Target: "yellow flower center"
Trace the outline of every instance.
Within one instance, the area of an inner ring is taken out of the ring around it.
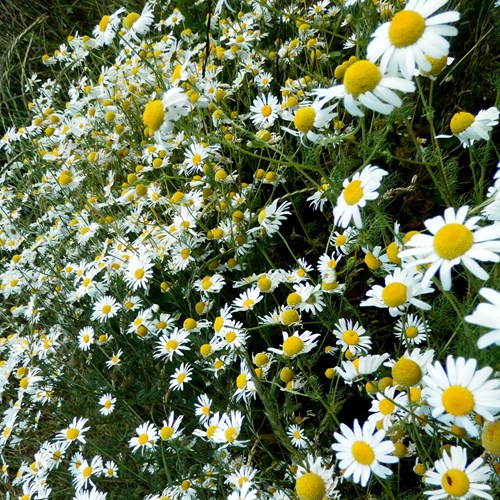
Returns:
[[[149,437],[147,433],[142,433],[138,438],[138,442],[141,446],[145,445],[148,441]]]
[[[421,73],[427,76],[436,76],[447,66],[448,56],[446,55],[440,58],[436,58],[432,57],[425,53],[426,60],[432,65],[430,71]]]
[[[399,250],[397,245],[394,241],[387,247],[386,252],[388,257],[390,261],[391,262],[397,265],[401,265],[401,260],[398,256]]]
[[[133,25],[140,17],[140,14],[139,14],[135,12],[132,12],[128,14],[123,22],[123,25],[129,30]]]
[[[362,60],[354,63],[346,70],[343,82],[346,92],[354,96],[357,96],[366,92],[374,90],[382,79],[382,74],[377,66],[371,62],[366,60]]]
[[[160,431],[160,433],[159,433],[162,440],[168,440],[172,436],[174,432],[174,428],[169,426],[164,426]]]
[[[238,434],[238,432],[235,427],[229,427],[225,432],[225,437],[227,441],[227,442],[232,443],[237,438]]]
[[[343,339],[346,344],[351,345],[358,345],[359,341],[359,337],[358,333],[353,330],[346,330],[343,334]]]
[[[425,29],[425,19],[417,12],[409,10],[404,10],[397,13],[392,20],[389,27],[389,39],[394,46],[398,48],[410,46],[420,39]]]
[[[324,480],[317,474],[310,472],[308,472],[299,477],[296,481],[296,491],[298,496],[300,500],[323,500],[326,494],[326,486]]]
[[[184,373],[182,373],[177,376],[177,381],[180,385],[181,384],[185,381],[186,377],[186,374]]]
[[[99,23],[99,30],[103,33],[106,29],[110,20],[110,16],[108,15],[104,15]]]
[[[82,472],[82,474],[84,478],[88,478],[92,473],[93,472],[93,468],[91,466],[86,466]]]
[[[294,118],[294,124],[297,130],[302,133],[306,134],[313,129],[316,117],[316,113],[312,106],[307,106],[299,109],[297,111]]]
[[[352,180],[343,191],[343,195],[345,202],[349,205],[354,205],[358,203],[361,199],[363,195],[363,189],[361,185],[361,180]]]
[[[464,471],[456,469],[450,469],[443,475],[441,483],[443,488],[451,497],[460,498],[464,496],[469,490],[470,481],[467,475]]]
[[[246,387],[247,383],[247,378],[245,374],[243,373],[242,373],[238,375],[236,379],[236,385],[238,389],[242,390]]]
[[[407,327],[404,333],[407,338],[410,339],[414,339],[418,334],[418,330],[417,328],[413,326],[408,326],[410,327]]]
[[[66,437],[68,440],[72,440],[76,439],[79,435],[80,433],[78,429],[76,428],[69,428],[66,433]]]
[[[102,312],[104,315],[108,315],[111,311],[111,309],[112,309],[110,305],[107,304],[102,307]]]
[[[113,403],[109,400],[106,400],[104,404],[104,408],[109,409],[111,408],[112,404]]]
[[[236,333],[233,331],[229,331],[225,336],[225,338],[226,342],[231,343],[236,339]]]
[[[455,386],[451,386],[445,389],[442,395],[442,403],[447,413],[448,413],[454,416],[463,416],[471,413],[475,405],[473,394],[466,387],[456,385]]]
[[[296,336],[292,336],[288,338],[283,342],[283,351],[286,356],[293,356],[300,353],[304,348],[304,343],[300,337]]]
[[[335,240],[335,245],[337,246],[341,246],[346,244],[347,242],[347,236],[343,235],[338,235]]]
[[[352,445],[351,452],[354,459],[359,463],[363,465],[369,465],[373,463],[375,456],[373,449],[370,445],[363,441],[357,441]]]
[[[383,398],[379,403],[378,407],[381,414],[386,416],[387,415],[392,414],[395,408],[395,404],[387,398]]]
[[[208,427],[206,431],[207,438],[210,439],[212,438],[214,434],[217,429],[217,427],[216,425],[212,425]]]
[[[194,154],[191,160],[194,165],[199,165],[201,163],[202,159],[202,158],[200,154]]]
[[[298,304],[302,302],[302,298],[301,297],[298,293],[294,292],[293,292],[289,294],[287,298],[287,303],[289,306],[293,306]]]
[[[165,114],[163,103],[161,100],[155,100],[147,104],[144,110],[143,117],[144,124],[150,129],[154,131],[158,130],[162,124],[164,120]]]
[[[282,323],[287,326],[298,321],[299,319],[299,315],[297,311],[292,309],[288,309],[284,311],[283,312],[281,316]]]
[[[467,129],[473,124],[475,120],[475,116],[473,114],[466,112],[459,112],[454,114],[450,122],[450,128],[453,134],[457,135],[463,132]]]
[[[179,345],[178,341],[173,339],[171,339],[167,341],[165,345],[165,349],[167,352],[172,351],[174,351]]]
[[[272,286],[272,281],[266,276],[262,276],[257,280],[257,285],[262,292],[266,292],[269,291]]]
[[[415,385],[419,383],[422,377],[422,371],[420,366],[415,361],[402,357],[395,363],[392,369],[392,376],[395,382],[399,385],[405,386],[406,387]]]
[[[267,117],[271,115],[272,111],[272,107],[269,105],[264,105],[261,110],[261,114],[265,117]]]
[[[364,258],[364,261],[367,266],[370,270],[374,270],[378,269],[382,266],[382,262],[376,257],[372,254],[371,253],[367,253]]]
[[[63,171],[58,178],[58,182],[60,185],[65,186],[69,184],[73,181],[73,177],[70,171]]]
[[[385,286],[382,292],[381,298],[384,303],[387,307],[397,307],[404,304],[407,300],[407,286],[402,283],[397,282],[393,282]]]
[[[483,430],[481,438],[482,446],[490,453],[499,457],[500,455],[500,421],[497,420],[496,422],[492,422],[486,425]]]
[[[144,276],[145,273],[143,269],[137,269],[134,273],[134,275],[137,280],[141,280]]]
[[[465,254],[472,246],[474,242],[474,237],[472,232],[462,224],[458,223],[449,223],[440,228],[435,235],[434,238],[433,246],[438,256],[444,259],[452,260]]]
[[[250,309],[255,303],[256,302],[252,299],[246,299],[243,303],[243,307],[246,309]]]

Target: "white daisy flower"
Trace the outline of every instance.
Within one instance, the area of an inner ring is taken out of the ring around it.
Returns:
[[[287,430],[287,434],[293,446],[300,449],[308,446],[309,441],[305,434],[304,430],[297,424],[293,424],[288,426]]]
[[[430,264],[422,280],[422,286],[426,286],[438,270],[441,282],[444,290],[451,290],[451,269],[461,263],[473,274],[480,279],[485,280],[490,276],[476,261],[498,262],[500,250],[500,224],[497,223],[481,228],[476,224],[482,219],[476,216],[467,219],[468,206],[463,206],[456,211],[451,206],[444,211],[444,217],[437,216],[424,222],[431,235],[415,234],[406,244],[407,249],[399,253],[400,258],[417,257],[413,261],[404,263],[402,267],[414,267],[420,264]]]
[[[415,84],[407,79],[385,75],[384,71],[371,61],[365,60],[357,60],[348,66],[343,76],[342,84],[326,89],[319,89],[313,90],[323,102],[333,99],[343,99],[344,108],[352,115],[362,117],[364,113],[360,106],[363,105],[367,108],[385,115],[390,114],[395,108],[402,106],[402,99],[393,91],[410,92],[415,92]]]
[[[439,361],[427,367],[428,373],[422,380],[423,387],[422,396],[427,399],[427,403],[432,409],[432,417],[449,426],[454,424],[465,429],[470,436],[475,438],[479,433],[474,418],[476,414],[489,421],[494,421],[500,409],[500,379],[494,379],[488,380],[493,371],[489,366],[476,371],[477,362],[474,358],[467,360],[461,357],[455,359],[448,355],[446,362],[446,372]]]
[[[500,314],[500,292],[494,290],[490,288],[482,288],[479,292],[480,295],[485,298],[488,302],[479,304],[470,316],[469,315],[464,318],[467,322],[492,329],[492,330],[478,339],[477,344],[480,350],[492,345],[500,345],[500,326],[499,322]]]
[[[247,441],[238,440],[241,430],[244,418],[244,416],[239,410],[233,410],[228,414],[223,414],[213,436],[214,442],[222,444],[222,447],[230,446],[244,446]]]
[[[396,387],[387,387],[382,393],[378,391],[369,411],[371,414],[368,418],[368,422],[373,422],[378,429],[380,429],[380,422],[382,422],[382,428],[387,432],[393,424],[396,421],[400,420],[406,413],[404,406],[408,398],[407,394],[403,392],[397,395],[396,394]]]
[[[132,448],[132,452],[134,453],[139,450],[143,453],[146,450],[151,450],[155,448],[156,442],[159,438],[158,432],[156,427],[153,423],[149,422],[145,422],[136,428],[136,436],[132,437],[129,441],[129,447]]]
[[[335,370],[338,375],[342,377],[345,382],[350,385],[355,381],[360,379],[377,371],[384,361],[388,359],[390,354],[386,353],[380,355],[368,355],[357,358],[353,361],[341,361],[341,367],[335,367]]]
[[[99,400],[99,404],[101,407],[98,411],[103,415],[107,416],[109,415],[114,411],[116,402],[116,398],[113,397],[111,393],[107,393],[103,395],[102,395],[100,399]]]
[[[77,441],[85,445],[86,441],[84,435],[84,433],[91,427],[85,427],[86,422],[87,424],[88,419],[75,417],[70,425],[66,428],[59,432],[56,436],[56,440],[63,440],[69,442]]]
[[[183,351],[190,351],[189,338],[189,332],[183,329],[179,329],[176,327],[172,333],[163,335],[159,338],[156,344],[154,358],[165,358],[165,360],[172,361],[174,355],[183,356]]]
[[[278,117],[278,113],[280,109],[280,105],[278,99],[272,94],[266,94],[261,96],[257,96],[254,100],[250,108],[251,114],[250,118],[255,126],[261,129],[270,128]]]
[[[341,433],[334,432],[334,436],[337,442],[332,445],[332,449],[336,452],[339,468],[343,471],[343,475],[346,479],[352,476],[354,482],[359,484],[363,487],[367,485],[372,473],[383,479],[392,474],[391,470],[383,465],[385,463],[394,463],[398,462],[398,458],[392,455],[395,448],[391,440],[384,440],[386,433],[382,430],[377,431],[374,423],[366,421],[361,428],[357,419],[355,419],[352,431],[347,425],[342,423],[340,426]]]
[[[347,356],[351,358],[360,354],[366,354],[371,348],[371,340],[370,336],[366,334],[366,330],[357,322],[354,323],[353,320],[341,318],[335,325],[333,333],[337,338],[336,344],[340,346],[342,351],[350,354]]]
[[[90,350],[90,347],[94,342],[95,333],[93,328],[90,326],[82,328],[79,332],[78,335],[79,348],[84,351]]]
[[[425,56],[426,54],[435,58],[440,58],[448,54],[449,48],[449,42],[444,38],[457,35],[457,29],[447,24],[457,21],[461,15],[455,11],[450,11],[431,16],[449,0],[409,0],[404,9],[395,14],[392,20],[379,26],[372,35],[373,39],[367,47],[367,58],[372,61],[380,61],[380,66],[382,71],[388,70],[390,74],[396,75],[399,71],[407,80],[411,80],[419,71],[430,71],[433,67]]]
[[[253,309],[257,303],[261,301],[263,297],[258,287],[252,287],[252,288],[243,292],[233,301],[232,310],[235,311],[248,311]]]
[[[398,316],[404,313],[408,306],[413,305],[421,309],[426,310],[432,309],[430,305],[415,297],[419,295],[434,292],[433,288],[429,286],[422,286],[420,275],[411,274],[407,271],[398,268],[393,274],[385,276],[385,286],[375,285],[367,292],[367,300],[361,302],[360,306],[372,306],[382,308],[388,308],[389,314],[394,317]]]
[[[136,255],[132,255],[128,262],[127,269],[124,276],[124,279],[129,287],[134,291],[140,288],[146,288],[150,279],[153,275],[153,269],[154,263],[147,251],[141,251]]]
[[[438,486],[439,489],[425,491],[424,494],[428,496],[430,500],[437,500],[445,498],[461,499],[478,498],[493,500],[493,496],[487,493],[491,488],[487,483],[491,476],[491,468],[479,457],[467,466],[467,449],[456,446],[450,447],[450,454],[443,452],[443,458],[436,461],[433,469],[426,472],[424,478],[425,483],[432,486]]]
[[[395,326],[394,331],[395,336],[400,339],[405,347],[412,345],[418,345],[425,341],[427,337],[427,332],[429,332],[430,328],[427,321],[413,314],[408,314],[398,320]]]
[[[362,171],[354,174],[351,181],[345,179],[343,183],[343,190],[337,200],[337,203],[333,211],[334,219],[334,223],[346,229],[353,219],[355,225],[358,229],[363,227],[360,209],[366,206],[366,202],[377,199],[379,195],[377,191],[383,178],[388,172],[375,166],[367,165]]]
[[[287,200],[278,206],[278,201],[276,198],[271,204],[260,210],[258,217],[259,226],[250,230],[251,233],[263,229],[269,235],[276,233],[279,229],[282,223],[291,212],[288,210],[291,205]]]
[[[176,416],[172,410],[169,415],[167,420],[163,420],[162,425],[159,429],[159,436],[163,441],[167,441],[175,439],[179,437],[182,433],[182,429],[179,429],[183,419],[183,415]]]
[[[172,376],[171,374],[169,388],[175,390],[183,390],[184,384],[190,382],[192,378],[192,374],[193,368],[187,363],[182,363],[174,372]]]
[[[107,295],[100,298],[94,303],[93,307],[93,311],[91,319],[103,322],[115,316],[119,312],[120,307],[115,298]]]
[[[154,4],[151,2],[147,2],[144,7],[141,13],[131,12],[127,15],[123,21],[123,25],[126,31],[123,35],[123,39],[127,41],[131,40],[140,41],[139,37],[136,35],[143,35],[148,32],[154,20]]]
[[[481,111],[475,116],[471,113],[464,111],[459,112],[454,114],[450,122],[450,128],[454,136],[458,137],[465,149],[478,140],[489,140],[491,130],[498,124],[500,112],[497,107],[491,107]],[[451,135],[439,135],[435,138],[447,138],[452,137]]]

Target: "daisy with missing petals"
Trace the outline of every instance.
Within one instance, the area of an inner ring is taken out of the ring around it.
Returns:
[[[332,445],[332,449],[336,452],[337,460],[345,478],[353,477],[353,481],[360,484],[363,487],[367,485],[372,473],[383,479],[392,474],[391,470],[383,465],[383,463],[394,463],[398,462],[398,458],[392,455],[395,447],[391,440],[384,440],[386,433],[382,430],[377,431],[374,423],[366,421],[361,428],[357,419],[356,419],[352,430],[346,425],[342,423],[340,426],[341,433],[334,432],[334,436],[337,442]]]
[[[371,349],[371,339],[369,335],[366,335],[366,330],[357,322],[354,323],[353,320],[341,318],[335,325],[335,329],[333,333],[337,338],[336,344],[341,347],[342,352],[345,352],[348,359],[352,359],[355,355],[365,354]]]
[[[281,349],[269,348],[269,351],[277,353],[289,358],[293,358],[301,354],[305,354],[311,351],[317,344],[317,339],[321,334],[314,334],[308,330],[300,334],[297,330],[292,336],[289,336],[288,332],[283,332],[283,341]]]
[[[162,425],[159,430],[159,434],[160,438],[164,441],[173,440],[179,437],[182,433],[183,429],[179,429],[183,419],[183,415],[176,416],[173,411],[171,411],[167,420],[163,420]]]
[[[129,440],[129,447],[132,448],[132,452],[134,453],[139,450],[143,453],[147,450],[151,450],[155,448],[155,444],[159,437],[156,427],[153,423],[149,422],[145,422],[136,428],[136,436],[135,436]]]
[[[407,249],[399,253],[399,258],[416,257],[416,259],[403,265],[403,267],[414,267],[420,264],[430,264],[422,280],[422,286],[426,286],[438,270],[443,289],[447,292],[451,287],[451,269],[461,263],[474,275],[478,278],[484,280],[488,279],[489,275],[475,260],[498,262],[500,250],[500,227],[499,223],[480,228],[477,224],[481,217],[474,216],[467,219],[468,206],[463,206],[456,212],[451,206],[444,211],[444,217],[438,216],[423,222],[431,235],[415,234],[406,244]]]
[[[415,92],[415,86],[413,82],[403,78],[385,75],[383,70],[371,61],[365,60],[357,60],[349,65],[343,75],[342,84],[326,89],[318,89],[314,91],[323,102],[333,99],[343,99],[343,103],[347,112],[354,116],[364,116],[361,105],[376,112],[387,115],[391,113],[395,107],[399,107],[403,104],[401,99],[394,90],[405,92]]]
[[[327,127],[330,122],[337,114],[333,112],[336,104],[328,107],[324,107],[324,101],[316,100],[311,103],[304,102],[293,114],[289,111],[283,112],[283,119],[293,122],[295,129],[283,127],[281,128],[302,140],[305,138],[312,142],[316,142],[323,136],[313,130],[318,129],[323,129]]]
[[[223,414],[221,419],[213,436],[213,441],[224,445],[221,447],[232,446],[245,446],[246,441],[238,440],[241,430],[244,418],[244,416],[239,410],[233,410],[228,414]]]
[[[327,498],[338,498],[338,493],[335,489],[339,478],[333,479],[334,475],[332,469],[323,466],[321,457],[314,458],[311,454],[307,454],[304,465],[297,464],[297,477],[295,485],[295,489],[299,500],[313,500]]]
[[[468,147],[478,140],[488,140],[491,130],[498,124],[500,112],[495,106],[481,111],[476,116],[466,111],[459,112],[454,114],[450,122],[450,127],[452,134],[460,140],[464,148]],[[447,135],[439,135],[435,138],[448,138],[453,136]]]
[[[56,440],[63,440],[69,443],[77,441],[85,445],[86,441],[84,435],[84,434],[90,427],[84,427],[88,419],[75,417],[70,425],[66,428],[59,432],[56,436]]]
[[[336,373],[343,378],[344,382],[350,385],[355,381],[356,381],[367,375],[369,375],[377,371],[384,361],[390,356],[387,352],[382,355],[368,355],[358,358],[353,361],[341,361],[341,367],[335,367]]]
[[[467,466],[467,449],[457,446],[451,446],[449,454],[444,451],[442,459],[435,461],[433,469],[426,472],[424,478],[425,483],[432,486],[438,486],[440,489],[427,491],[423,492],[432,500],[437,500],[445,498],[461,499],[478,498],[493,500],[493,496],[486,492],[491,489],[487,483],[491,476],[491,468],[479,457]]]
[[[465,320],[470,323],[492,329],[490,332],[480,337],[477,342],[478,348],[483,349],[492,345],[500,345],[500,327],[499,323],[500,313],[500,292],[494,290],[490,288],[482,288],[479,292],[480,295],[486,299],[490,303],[482,303],[478,305],[472,314],[465,317]]]
[[[395,75],[399,72],[409,81],[420,71],[429,72],[433,68],[426,55],[436,58],[440,58],[448,54],[450,44],[444,37],[454,36],[458,33],[457,29],[447,24],[457,21],[461,15],[455,11],[450,11],[431,16],[449,0],[409,0],[404,9],[398,12],[391,20],[378,27],[372,35],[373,39],[367,47],[367,58],[371,61],[376,61],[380,59],[380,65],[382,72],[387,69],[389,73]]]
[[[343,190],[337,200],[337,203],[333,211],[335,224],[346,229],[353,219],[355,225],[358,229],[363,227],[360,209],[365,207],[367,201],[378,199],[379,194],[378,191],[383,177],[389,173],[375,166],[367,165],[362,171],[354,174],[351,181],[345,179],[343,183]]]
[[[269,235],[276,233],[279,229],[282,223],[291,212],[288,210],[291,205],[287,200],[278,206],[278,201],[276,198],[272,203],[264,208],[262,208],[258,214],[258,220],[259,226],[250,230],[251,233],[262,229]]]
[[[183,329],[179,329],[176,327],[172,333],[163,335],[159,338],[156,344],[154,358],[164,358],[169,361],[172,361],[174,355],[183,356],[185,350],[190,350],[189,341],[189,332]]]
[[[280,109],[280,104],[277,98],[272,94],[267,94],[262,96],[257,96],[254,100],[250,108],[252,114],[250,117],[254,125],[260,129],[270,128],[278,117],[278,112]]]
[[[413,314],[408,314],[397,321],[394,330],[395,336],[400,339],[405,347],[412,345],[418,345],[426,340],[426,334],[431,331],[427,321],[420,318]]]
[[[471,437],[476,437],[479,433],[474,418],[476,414],[489,421],[494,421],[500,409],[500,379],[494,379],[488,380],[493,371],[489,366],[476,371],[477,360],[473,359],[466,360],[461,357],[455,359],[448,355],[446,362],[446,372],[439,361],[427,367],[428,372],[422,381],[423,387],[422,396],[427,399],[428,404],[432,410],[432,416],[449,427],[454,424],[465,429]]]
[[[385,286],[375,285],[367,292],[367,300],[361,302],[360,306],[373,306],[381,308],[388,308],[390,315],[394,317],[403,314],[409,305],[413,305],[424,310],[429,310],[432,306],[416,298],[419,295],[433,292],[433,288],[429,286],[423,287],[420,281],[421,275],[411,274],[404,270],[398,268],[393,274],[385,276]]]

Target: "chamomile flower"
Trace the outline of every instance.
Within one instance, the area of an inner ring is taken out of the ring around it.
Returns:
[[[94,338],[95,334],[94,329],[89,326],[81,329],[78,334],[79,348],[84,351],[89,350],[91,346],[94,342]]]
[[[241,432],[244,416],[239,410],[233,410],[228,414],[223,414],[213,436],[214,442],[222,444],[223,447],[230,446],[244,446],[246,442],[238,439]]]
[[[293,358],[299,355],[305,354],[311,351],[317,344],[317,340],[320,334],[314,334],[307,330],[299,334],[296,330],[293,335],[289,336],[288,332],[283,332],[283,341],[281,349],[269,348],[269,351],[279,354],[289,358]]]
[[[169,387],[174,390],[183,390],[185,384],[191,381],[193,368],[187,363],[182,363],[174,372],[170,379]]]
[[[403,406],[408,399],[405,393],[396,394],[396,387],[387,387],[382,393],[378,392],[372,403],[370,410],[371,415],[368,417],[368,421],[374,423],[379,428],[381,422],[382,428],[387,432],[393,424],[399,420],[406,412]]]
[[[449,453],[444,452],[443,457],[435,462],[432,470],[428,470],[425,474],[424,479],[426,485],[439,487],[439,489],[430,490],[423,492],[432,500],[437,500],[445,498],[461,499],[478,498],[478,497],[493,500],[493,496],[488,493],[492,488],[487,484],[491,476],[491,468],[479,457],[467,466],[467,449],[457,446],[451,446]]]
[[[132,450],[133,454],[134,453],[140,450],[142,454],[145,450],[150,450],[155,449],[156,443],[159,438],[158,432],[156,427],[153,423],[149,422],[145,422],[136,428],[136,436],[132,437],[129,441],[129,446]]]
[[[350,181],[346,178],[343,183],[343,190],[337,200],[337,203],[333,211],[335,224],[344,228],[348,227],[352,220],[358,229],[363,227],[360,209],[365,207],[367,201],[378,199],[379,193],[377,192],[383,178],[388,172],[375,166],[367,165],[362,171],[355,174]]]
[[[183,356],[184,351],[190,351],[189,340],[189,332],[183,329],[179,329],[176,327],[171,333],[163,335],[159,338],[156,344],[154,358],[164,358],[169,361],[172,361],[174,355]]]
[[[183,429],[179,429],[183,419],[183,415],[176,416],[172,410],[169,415],[167,420],[163,420],[162,425],[159,429],[159,436],[162,441],[166,441],[173,440],[181,436]]]
[[[357,322],[351,321],[353,320],[341,318],[335,325],[333,333],[337,338],[336,344],[341,347],[342,352],[348,352],[351,358],[359,354],[365,354],[371,349],[371,339],[369,335],[366,335],[366,330]]]
[[[212,407],[213,401],[205,394],[201,394],[197,399],[195,406],[195,415],[199,417],[199,418],[202,423],[209,419],[212,412]]]
[[[101,407],[98,411],[103,415],[107,416],[109,415],[113,412],[115,408],[116,400],[111,393],[105,393],[99,400],[99,404]]]
[[[288,210],[291,206],[290,202],[286,201],[282,203],[278,206],[278,199],[274,199],[271,204],[261,209],[258,215],[258,219],[259,227],[249,230],[253,232],[263,229],[268,235],[272,235],[278,231],[282,223],[291,212]]]
[[[336,106],[336,104],[326,107],[324,105],[324,101],[316,100],[311,103],[304,103],[295,110],[293,114],[288,110],[282,114],[284,119],[293,122],[294,130],[283,126],[282,129],[293,135],[298,137],[302,140],[306,138],[312,142],[316,142],[322,137],[321,130],[325,129],[337,114],[333,110]]]
[[[91,319],[99,321],[104,322],[113,317],[118,313],[120,307],[115,298],[108,295],[106,295],[96,300],[93,306],[93,311]]]
[[[85,445],[86,439],[85,441],[84,433],[91,427],[85,427],[86,422],[87,424],[88,419],[75,417],[70,425],[66,428],[61,431],[56,435],[56,439],[59,440],[65,441],[69,443],[77,441]]]
[[[337,442],[332,445],[332,449],[336,452],[339,467],[343,472],[344,479],[352,476],[354,482],[364,487],[368,484],[372,474],[384,479],[393,473],[384,464],[398,463],[398,458],[392,455],[395,448],[391,440],[384,440],[386,433],[382,430],[377,431],[374,423],[366,421],[362,428],[356,418],[352,431],[345,423],[340,425],[340,433],[335,432],[334,436]]]
[[[440,58],[448,54],[449,44],[445,37],[455,36],[459,31],[448,24],[458,20],[460,16],[457,11],[450,11],[431,16],[445,4],[448,0],[409,0],[404,9],[396,13],[392,20],[379,26],[372,35],[373,39],[367,47],[367,56],[370,61],[379,61],[382,71],[388,70],[389,74],[395,75],[400,73],[409,81],[420,71],[430,71],[432,67],[425,54],[435,58]]]
[[[413,345],[418,345],[425,341],[427,337],[427,333],[431,331],[427,321],[413,314],[408,314],[398,320],[394,329],[395,336],[400,339],[405,347]]]
[[[278,117],[278,113],[280,109],[280,105],[278,99],[272,94],[266,94],[261,96],[257,96],[254,100],[250,108],[251,114],[250,118],[254,125],[260,129],[265,129],[271,127]]]
[[[487,333],[478,339],[477,344],[480,350],[492,345],[500,345],[500,327],[499,323],[500,313],[500,292],[494,290],[490,288],[482,288],[479,292],[480,295],[485,298],[488,302],[480,303],[472,313],[464,318],[467,322],[492,329]]]
[[[298,424],[293,424],[287,427],[287,434],[293,446],[300,449],[308,446],[309,442],[308,438],[306,436],[304,431]]]
[[[433,292],[433,288],[429,286],[423,287],[419,275],[413,274],[398,268],[393,274],[385,276],[385,286],[375,285],[366,293],[368,299],[361,302],[360,306],[373,306],[381,308],[388,308],[389,314],[394,317],[403,314],[410,304],[424,310],[429,310],[431,306],[415,297],[419,295]]]
[[[85,459],[82,463],[73,479],[73,483],[77,491],[79,491],[83,488],[89,485],[95,486],[92,480],[92,476],[98,476],[102,475],[103,469],[103,462],[101,456],[94,456],[90,463]]]
[[[433,349],[427,349],[421,352],[419,348],[415,348],[411,352],[407,351],[395,362],[391,361],[386,363],[386,366],[391,366],[392,370],[391,374],[394,382],[400,386],[406,387],[415,386],[420,383],[424,375],[426,375],[428,366],[433,360],[435,354]]]
[[[491,130],[498,124],[500,112],[497,107],[492,107],[480,111],[477,115],[464,111],[459,112],[454,114],[450,122],[450,127],[452,134],[460,140],[464,148],[468,147],[478,140],[488,140]],[[447,135],[439,135],[435,138],[448,138],[453,136]]]
[[[427,401],[432,410],[432,417],[449,426],[454,424],[465,429],[470,436],[476,437],[479,433],[473,417],[477,414],[489,421],[494,420],[500,409],[500,379],[489,379],[493,372],[493,368],[487,367],[476,370],[477,362],[474,358],[467,360],[461,357],[455,359],[448,355],[446,362],[446,371],[438,361],[427,368],[428,372],[422,381],[423,387],[422,395]]]
[[[402,99],[393,91],[412,92],[416,89],[414,83],[406,79],[395,76],[385,75],[383,70],[369,60],[357,60],[349,65],[344,74],[342,84],[326,89],[316,89],[315,92],[321,100],[328,101],[334,99],[343,99],[343,103],[347,112],[354,116],[364,116],[364,112],[361,108],[362,104],[367,108],[382,114],[388,115],[397,107],[402,106]]]
[[[451,206],[444,211],[444,217],[438,216],[423,222],[431,235],[417,233],[406,244],[407,249],[399,253],[400,258],[416,257],[416,259],[403,264],[403,267],[414,267],[420,264],[430,264],[423,278],[421,285],[425,287],[439,269],[439,276],[444,290],[451,290],[451,269],[458,264],[463,264],[474,276],[485,281],[489,275],[476,261],[483,261],[498,262],[500,250],[500,224],[496,223],[485,227],[480,227],[476,224],[482,219],[476,215],[467,219],[468,207],[464,206],[455,211]]]
[[[153,14],[154,4],[151,2],[147,2],[140,14],[136,12],[130,12],[123,21],[123,25],[126,31],[123,35],[124,40],[128,41],[132,39],[136,41],[140,41],[138,35],[143,35],[148,32],[154,20],[154,12]]]
[[[361,379],[364,375],[369,375],[377,371],[384,361],[389,358],[389,353],[385,353],[382,355],[368,355],[357,358],[353,361],[341,361],[341,367],[334,367],[337,374],[342,377],[345,382],[350,385],[355,381]]]
[[[120,23],[120,19],[119,16],[126,10],[123,8],[119,8],[117,11],[110,15],[104,15],[98,25],[94,28],[93,33],[94,38],[97,46],[110,45],[112,42],[118,30],[118,27]]]
[[[121,358],[123,352],[120,348],[116,353],[115,352],[107,362],[106,360],[106,366],[110,369],[121,364],[122,359]]]
[[[233,302],[232,309],[234,311],[248,311],[253,309],[257,303],[261,301],[263,297],[260,291],[259,287],[253,287],[246,291],[241,293]]]
[[[153,275],[153,271],[152,269],[154,265],[150,255],[145,251],[141,251],[138,255],[133,255],[129,260],[126,272],[124,278],[128,286],[134,291],[140,288],[146,288],[150,279]]]

